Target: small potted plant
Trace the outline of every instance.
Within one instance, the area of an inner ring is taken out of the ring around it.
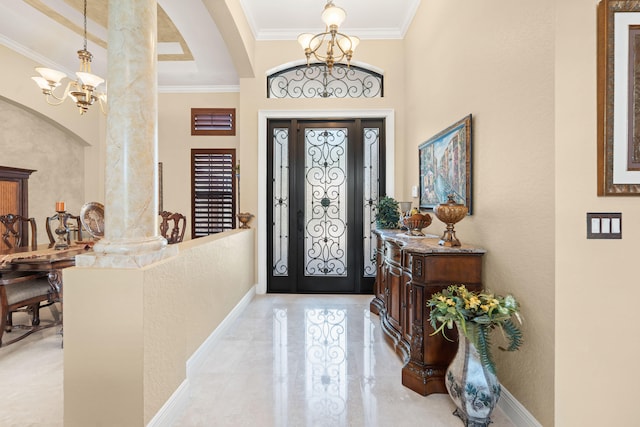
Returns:
[[[375,216],[377,229],[393,229],[398,228],[400,218],[398,201],[391,197],[384,196],[379,199]]]
[[[490,332],[495,329],[501,329],[508,342],[507,348],[499,347],[501,350],[512,351],[519,349],[522,343],[522,334],[518,325],[521,321],[518,302],[512,295],[502,296],[485,291],[477,292],[470,291],[463,285],[450,285],[444,290],[434,294],[427,302],[427,306],[430,310],[430,322],[435,334],[441,333],[447,338],[445,329],[452,329],[455,323],[458,331],[458,350],[454,359],[446,370],[445,385],[457,408],[454,414],[458,416],[468,425],[486,426],[491,422],[490,415],[499,398],[501,389],[496,376],[495,364],[492,356]]]

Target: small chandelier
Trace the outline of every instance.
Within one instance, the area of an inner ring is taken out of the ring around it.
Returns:
[[[61,80],[67,77],[66,73],[48,68],[38,67],[35,70],[41,75],[32,78],[42,90],[48,104],[53,105],[60,105],[68,97],[72,99],[76,104],[81,115],[85,113],[92,104],[98,100],[102,111],[106,115],[104,105],[108,99],[106,93],[96,93],[95,91],[98,86],[104,82],[103,78],[91,73],[91,67],[92,55],[87,49],[87,0],[84,0],[84,44],[83,49],[77,52],[80,60],[80,71],[76,72],[77,80],[68,83],[61,97],[53,92],[61,84]]]
[[[354,51],[360,41],[359,37],[348,36],[338,31],[338,28],[346,18],[346,12],[341,8],[334,5],[332,0],[328,0],[325,6],[321,16],[326,26],[325,32],[317,34],[305,33],[298,36],[298,41],[304,50],[307,60],[307,66],[312,55],[318,60],[326,63],[330,73],[335,62],[339,62],[346,58],[347,63],[349,66]]]

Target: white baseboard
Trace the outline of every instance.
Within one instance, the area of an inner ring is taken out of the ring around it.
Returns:
[[[198,373],[201,368],[207,355],[210,351],[220,339],[223,334],[228,330],[230,326],[239,316],[243,312],[254,297],[256,293],[256,285],[254,285],[236,305],[210,335],[186,362],[186,376],[189,378]]]
[[[513,423],[515,425],[519,427],[543,427],[524,406],[518,401],[515,398],[503,385],[501,388],[501,395],[497,405]]]
[[[161,427],[173,425],[179,415],[183,413],[188,403],[189,393],[189,381],[187,377],[179,386],[147,425],[147,427]]]
[[[197,374],[202,367],[205,359],[210,350],[214,347],[233,322],[243,312],[254,297],[256,293],[256,285],[254,285],[245,295],[187,361],[186,364],[186,378],[165,403],[147,425],[147,427],[160,427],[171,426],[183,412],[188,402],[189,396],[189,378]]]

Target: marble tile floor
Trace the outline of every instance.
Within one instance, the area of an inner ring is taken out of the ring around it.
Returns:
[[[34,333],[22,340],[7,346],[0,347],[0,395],[4,398],[0,408],[0,427],[57,427],[63,425],[63,358],[62,339],[59,326],[53,326]],[[55,305],[40,310],[42,325],[59,315],[59,305]],[[14,324],[29,324],[26,313],[14,313],[13,318]],[[23,330],[15,329],[10,333],[4,333],[2,342],[7,342],[23,333]]]
[[[269,295],[256,296],[239,318],[232,323],[208,355],[198,373],[189,379],[190,399],[172,427],[252,426],[267,427],[331,427],[354,426],[371,427],[402,426],[458,427],[464,424],[453,414],[454,406],[447,394],[422,396],[401,385],[402,363],[385,340],[377,316],[369,313],[370,295]],[[0,426],[22,427],[26,426],[51,427],[63,425],[62,360],[63,351],[58,328],[50,328],[38,332],[22,341],[0,349],[0,389],[5,397],[0,409]],[[492,415],[492,427],[510,427],[514,425],[498,407]],[[42,312],[44,319],[49,309]]]

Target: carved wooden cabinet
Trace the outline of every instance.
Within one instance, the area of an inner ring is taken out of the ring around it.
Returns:
[[[13,214],[20,215],[25,217],[29,217],[28,208],[28,180],[30,176],[35,170],[15,168],[12,167],[0,166],[0,215]],[[27,224],[20,225],[22,235],[27,235]],[[0,229],[0,233],[5,231]]]
[[[36,170],[22,169],[10,167],[0,166],[0,215],[9,214],[16,214],[24,216],[28,216],[28,180],[31,173]]]
[[[436,237],[419,238],[406,236],[399,230],[376,230],[377,239],[377,274],[375,286],[375,296],[370,305],[371,311],[380,316],[381,326],[388,340],[405,363],[402,372],[402,384],[423,395],[447,392],[444,383],[445,372],[457,349],[457,342],[448,341],[439,334],[432,336],[433,330],[429,322],[429,312],[425,303],[433,294],[452,284],[464,284],[471,290],[478,290],[482,288],[481,278],[484,249],[464,245],[457,248],[448,248],[440,246]],[[452,331],[449,338],[456,340],[457,334]]]

